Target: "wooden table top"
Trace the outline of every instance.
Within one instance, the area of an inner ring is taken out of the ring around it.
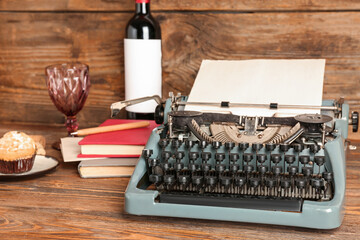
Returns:
[[[87,179],[80,178],[77,171],[77,163],[63,163],[60,152],[51,149],[51,144],[59,138],[65,135],[65,129],[61,127],[35,126],[31,125],[2,124],[0,128],[0,135],[10,130],[20,130],[30,134],[39,134],[45,136],[47,141],[46,149],[47,154],[58,159],[61,163],[57,170],[41,177],[28,180],[0,182],[0,239],[124,239],[143,239],[156,238],[179,239],[189,238],[212,239],[236,239],[241,238],[274,239],[284,238],[291,239],[328,239],[360,239],[360,144],[353,143],[357,150],[347,151],[347,172],[346,213],[342,226],[333,230],[319,230],[270,225],[217,221],[161,217],[133,216],[124,212],[124,195],[129,178]]]

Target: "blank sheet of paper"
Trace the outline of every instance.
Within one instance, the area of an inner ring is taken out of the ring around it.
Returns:
[[[325,59],[302,59],[300,60],[203,60],[188,99],[188,102],[218,102],[227,101],[231,103],[262,104],[279,103],[277,104],[293,105],[322,106],[323,81],[324,77]],[[320,113],[320,110],[308,109],[303,108],[297,109],[280,109],[256,108],[223,108],[210,106],[196,105],[186,105],[185,110],[206,111],[229,111],[233,114],[251,116],[294,116],[298,114],[309,113]]]

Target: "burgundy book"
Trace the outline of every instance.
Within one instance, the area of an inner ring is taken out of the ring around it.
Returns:
[[[78,155],[78,157],[133,157],[139,157],[153,129],[158,126],[154,121],[148,121],[151,123],[148,127],[125,130],[102,133],[94,134],[86,136],[78,143],[81,149],[81,154]],[[136,120],[114,119],[109,119],[99,126],[105,126],[128,123],[139,121],[145,121],[143,120]]]

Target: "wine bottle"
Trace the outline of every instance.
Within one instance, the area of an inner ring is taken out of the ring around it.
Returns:
[[[161,96],[162,75],[161,64],[161,33],[160,26],[150,13],[150,0],[135,0],[135,14],[129,21],[126,27],[126,36],[124,40],[125,86],[125,100],[134,99],[147,96],[157,95]],[[133,119],[154,119],[154,113],[156,106],[156,101],[148,101],[143,103],[137,104],[126,108],[128,118]]]

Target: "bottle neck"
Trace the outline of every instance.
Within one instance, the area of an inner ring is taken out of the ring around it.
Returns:
[[[135,12],[137,14],[146,15],[150,14],[150,0],[135,0],[136,5]]]

